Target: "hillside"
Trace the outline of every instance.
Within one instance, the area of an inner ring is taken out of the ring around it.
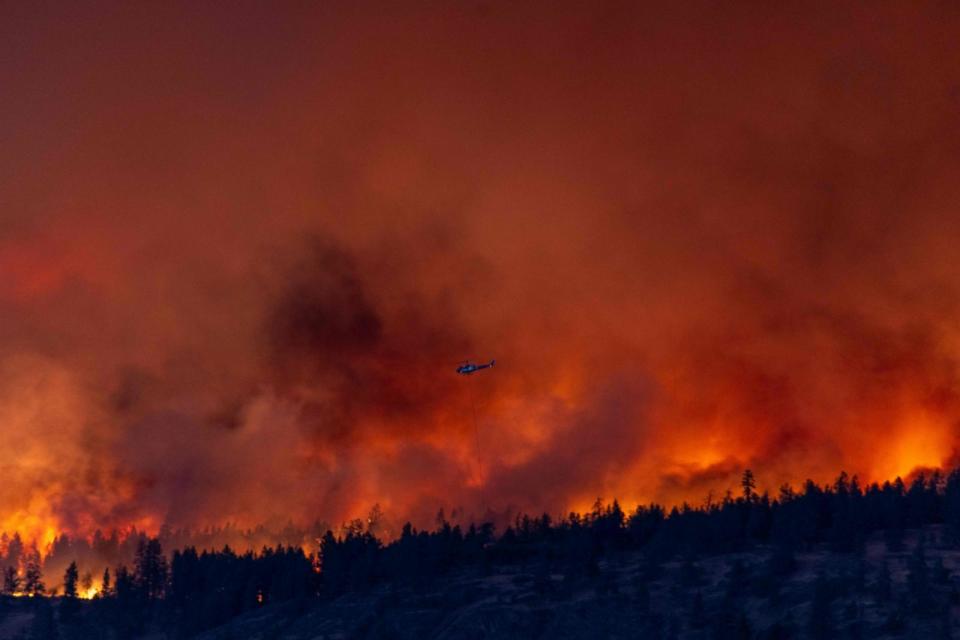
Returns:
[[[574,573],[543,562],[527,563],[481,575],[464,571],[432,584],[400,588],[379,588],[309,608],[292,604],[265,608],[201,636],[204,640],[251,639],[311,640],[345,638],[376,638],[458,640],[486,638],[837,638],[949,638],[956,623],[960,585],[960,548],[945,543],[942,526],[908,532],[904,551],[889,552],[881,535],[868,540],[862,553],[842,554],[819,549],[795,555],[796,569],[780,569],[771,548],[666,562],[659,569],[646,562],[642,553],[629,553],[599,561],[595,572]]]

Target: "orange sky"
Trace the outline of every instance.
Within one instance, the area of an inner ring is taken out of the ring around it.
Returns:
[[[951,461],[957,446],[960,247],[960,67],[955,54],[960,12],[946,3],[837,4],[597,3],[268,3],[4,5],[0,27],[0,362],[0,528],[83,531],[99,526],[338,520],[359,515],[378,501],[390,517],[428,524],[441,505],[470,517],[488,508],[558,512],[605,498],[696,502],[734,486],[743,467],[753,467],[762,487],[833,477],[840,469],[876,480]],[[498,358],[497,368],[463,380],[452,369],[463,358]],[[472,402],[481,437],[478,464]]]

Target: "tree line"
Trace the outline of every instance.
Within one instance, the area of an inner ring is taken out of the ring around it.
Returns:
[[[433,530],[419,530],[407,523],[395,540],[383,541],[370,527],[356,520],[335,534],[329,529],[320,537],[314,554],[297,545],[281,545],[240,553],[227,546],[214,552],[187,545],[166,555],[160,537],[139,536],[131,563],[121,563],[97,577],[100,589],[94,601],[80,604],[84,578],[74,560],[64,570],[58,614],[62,629],[78,638],[131,637],[155,627],[184,638],[222,624],[245,612],[278,602],[304,608],[312,601],[335,598],[383,584],[417,588],[453,571],[489,573],[499,566],[547,561],[571,574],[596,576],[600,559],[615,559],[624,552],[641,552],[650,577],[668,560],[748,550],[760,546],[768,548],[773,572],[790,572],[796,552],[823,547],[844,555],[861,551],[868,536],[880,531],[890,552],[903,551],[906,529],[941,523],[954,545],[960,543],[960,470],[916,476],[909,484],[899,480],[866,486],[842,472],[833,483],[822,485],[807,480],[798,490],[784,484],[775,495],[758,491],[751,471],[743,473],[740,493],[694,506],[683,504],[669,509],[657,504],[640,505],[627,513],[617,502],[597,501],[589,513],[570,513],[562,517],[519,515],[499,533],[491,522],[463,527],[448,522],[441,513]],[[44,594],[38,555],[13,546],[23,571],[4,570],[4,593]],[[34,625],[53,624],[51,615],[40,611]],[[923,593],[922,583],[910,587]],[[38,633],[52,633],[44,626]]]

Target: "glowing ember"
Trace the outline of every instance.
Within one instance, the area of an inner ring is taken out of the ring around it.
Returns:
[[[91,587],[82,591],[78,594],[80,598],[85,599],[92,599],[97,596],[100,592],[98,587]]]

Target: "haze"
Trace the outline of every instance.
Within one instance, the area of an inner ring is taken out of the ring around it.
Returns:
[[[960,11],[948,3],[681,3],[242,3],[3,4],[0,15],[0,528],[42,538],[109,527],[342,520],[364,515],[376,503],[389,518],[429,524],[440,507],[466,520],[494,514],[584,509],[597,498],[673,503],[722,495],[749,466],[763,490],[846,472],[879,481],[954,461],[960,403],[958,376],[960,73],[956,56]],[[498,359],[496,368],[461,378],[453,370],[464,359]]]

